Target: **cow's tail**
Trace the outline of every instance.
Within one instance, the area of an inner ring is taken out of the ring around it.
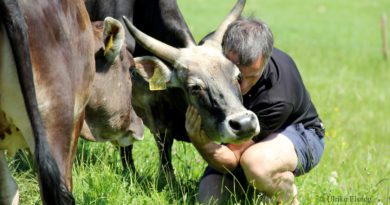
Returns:
[[[38,107],[33,78],[31,58],[30,58],[27,28],[23,15],[17,1],[13,0],[0,0],[0,18],[3,20],[10,42],[17,69],[18,76],[26,108],[31,124],[34,136],[35,144],[35,158],[36,160],[41,193],[43,204],[48,205],[67,205],[75,203],[72,195],[67,189],[57,164],[52,155],[49,147],[44,126],[39,112]]]

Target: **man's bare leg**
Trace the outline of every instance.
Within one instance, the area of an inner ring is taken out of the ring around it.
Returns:
[[[285,136],[281,134],[273,134],[262,141],[253,145],[246,150],[241,157],[240,163],[243,169],[248,182],[254,186],[254,187],[270,196],[276,196],[278,201],[283,202],[292,202],[292,204],[298,204],[297,193],[297,189],[294,183],[294,176],[293,172],[296,168],[298,163],[298,158],[292,142]]]

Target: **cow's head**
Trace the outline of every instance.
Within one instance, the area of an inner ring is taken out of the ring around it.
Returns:
[[[188,103],[195,106],[201,115],[202,121],[202,127],[210,139],[230,143],[234,143],[249,139],[259,133],[260,127],[256,115],[243,106],[238,80],[240,73],[238,68],[223,55],[221,45],[223,35],[229,24],[239,17],[243,9],[245,2],[244,0],[239,0],[233,9],[213,35],[203,45],[198,46],[192,41],[187,48],[178,49],[165,44],[144,34],[136,28],[124,17],[127,27],[138,43],[143,46],[152,53],[166,61],[172,65],[172,69],[168,67],[161,61],[154,57],[149,57],[135,58],[137,71],[148,82],[151,90],[156,90],[177,87],[182,89],[186,95]]]
[[[99,141],[103,141],[107,140],[115,142],[122,146],[129,145],[134,139],[139,140],[143,139],[143,125],[142,120],[138,117],[133,109],[131,102],[132,84],[131,80],[130,69],[134,64],[132,55],[128,52],[123,44],[124,40],[124,30],[122,24],[117,20],[107,17],[104,22],[94,22],[93,26],[95,42],[95,50],[96,72],[91,96],[86,109],[86,116],[82,134],[88,139]]]

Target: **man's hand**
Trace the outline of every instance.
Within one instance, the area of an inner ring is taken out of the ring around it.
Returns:
[[[239,159],[240,161],[241,156],[246,149],[252,145],[256,143],[252,140],[248,140],[250,141],[246,141],[240,144],[230,144],[226,145],[234,154],[239,162]]]
[[[224,145],[218,144],[209,139],[205,133],[201,128],[201,118],[197,111],[193,106],[189,106],[186,113],[186,121],[185,126],[189,137],[192,143],[199,152],[208,163],[215,169],[222,173],[226,173],[228,169],[229,171],[233,170],[238,166],[241,155],[245,149],[255,143],[251,140],[238,145],[230,144],[226,146]]]
[[[217,144],[209,139],[205,133],[201,128],[201,118],[197,111],[193,106],[189,106],[186,113],[186,121],[185,126],[189,137],[192,143],[205,160],[214,168],[224,174],[228,170],[232,170],[237,166],[239,162],[234,153],[229,148],[224,145]]]
[[[206,145],[211,142],[211,141],[204,132],[201,128],[201,118],[197,111],[193,106],[189,105],[188,109],[187,107],[186,118],[185,127],[187,131],[187,133],[192,143],[197,146],[202,147]]]
[[[205,147],[208,145],[211,145],[213,142],[209,139],[205,133],[201,128],[201,118],[197,111],[195,107],[194,107],[190,105],[187,109],[186,116],[186,121],[185,125],[187,132],[188,135],[192,143],[197,147],[201,149],[209,149]],[[255,143],[251,140],[238,144],[230,144],[226,145],[234,154],[237,159],[238,160],[239,160],[243,152],[250,146],[254,144]],[[214,146],[209,146],[212,147]]]

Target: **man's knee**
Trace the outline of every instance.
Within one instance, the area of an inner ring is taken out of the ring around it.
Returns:
[[[240,160],[240,164],[242,168],[249,183],[255,186],[262,191],[267,190],[274,186],[275,186],[275,176],[280,173],[286,172],[287,171],[291,172],[295,170],[297,162],[297,158],[294,146],[291,141],[282,135],[274,135],[271,136],[263,142],[258,143],[248,148],[242,155]]]
[[[261,189],[267,189],[271,185],[271,181],[272,177],[276,171],[272,164],[272,156],[265,150],[256,150],[252,149],[252,150],[249,149],[243,153],[240,160],[240,164],[244,172],[246,177],[249,184],[256,185],[256,188]]]
[[[293,143],[285,136],[280,134],[273,134],[263,141],[255,144],[245,150],[241,157],[240,161],[240,165],[249,173],[257,173],[257,175],[268,176],[278,172],[290,171],[294,171],[297,165],[298,161],[297,155],[295,151]]]

